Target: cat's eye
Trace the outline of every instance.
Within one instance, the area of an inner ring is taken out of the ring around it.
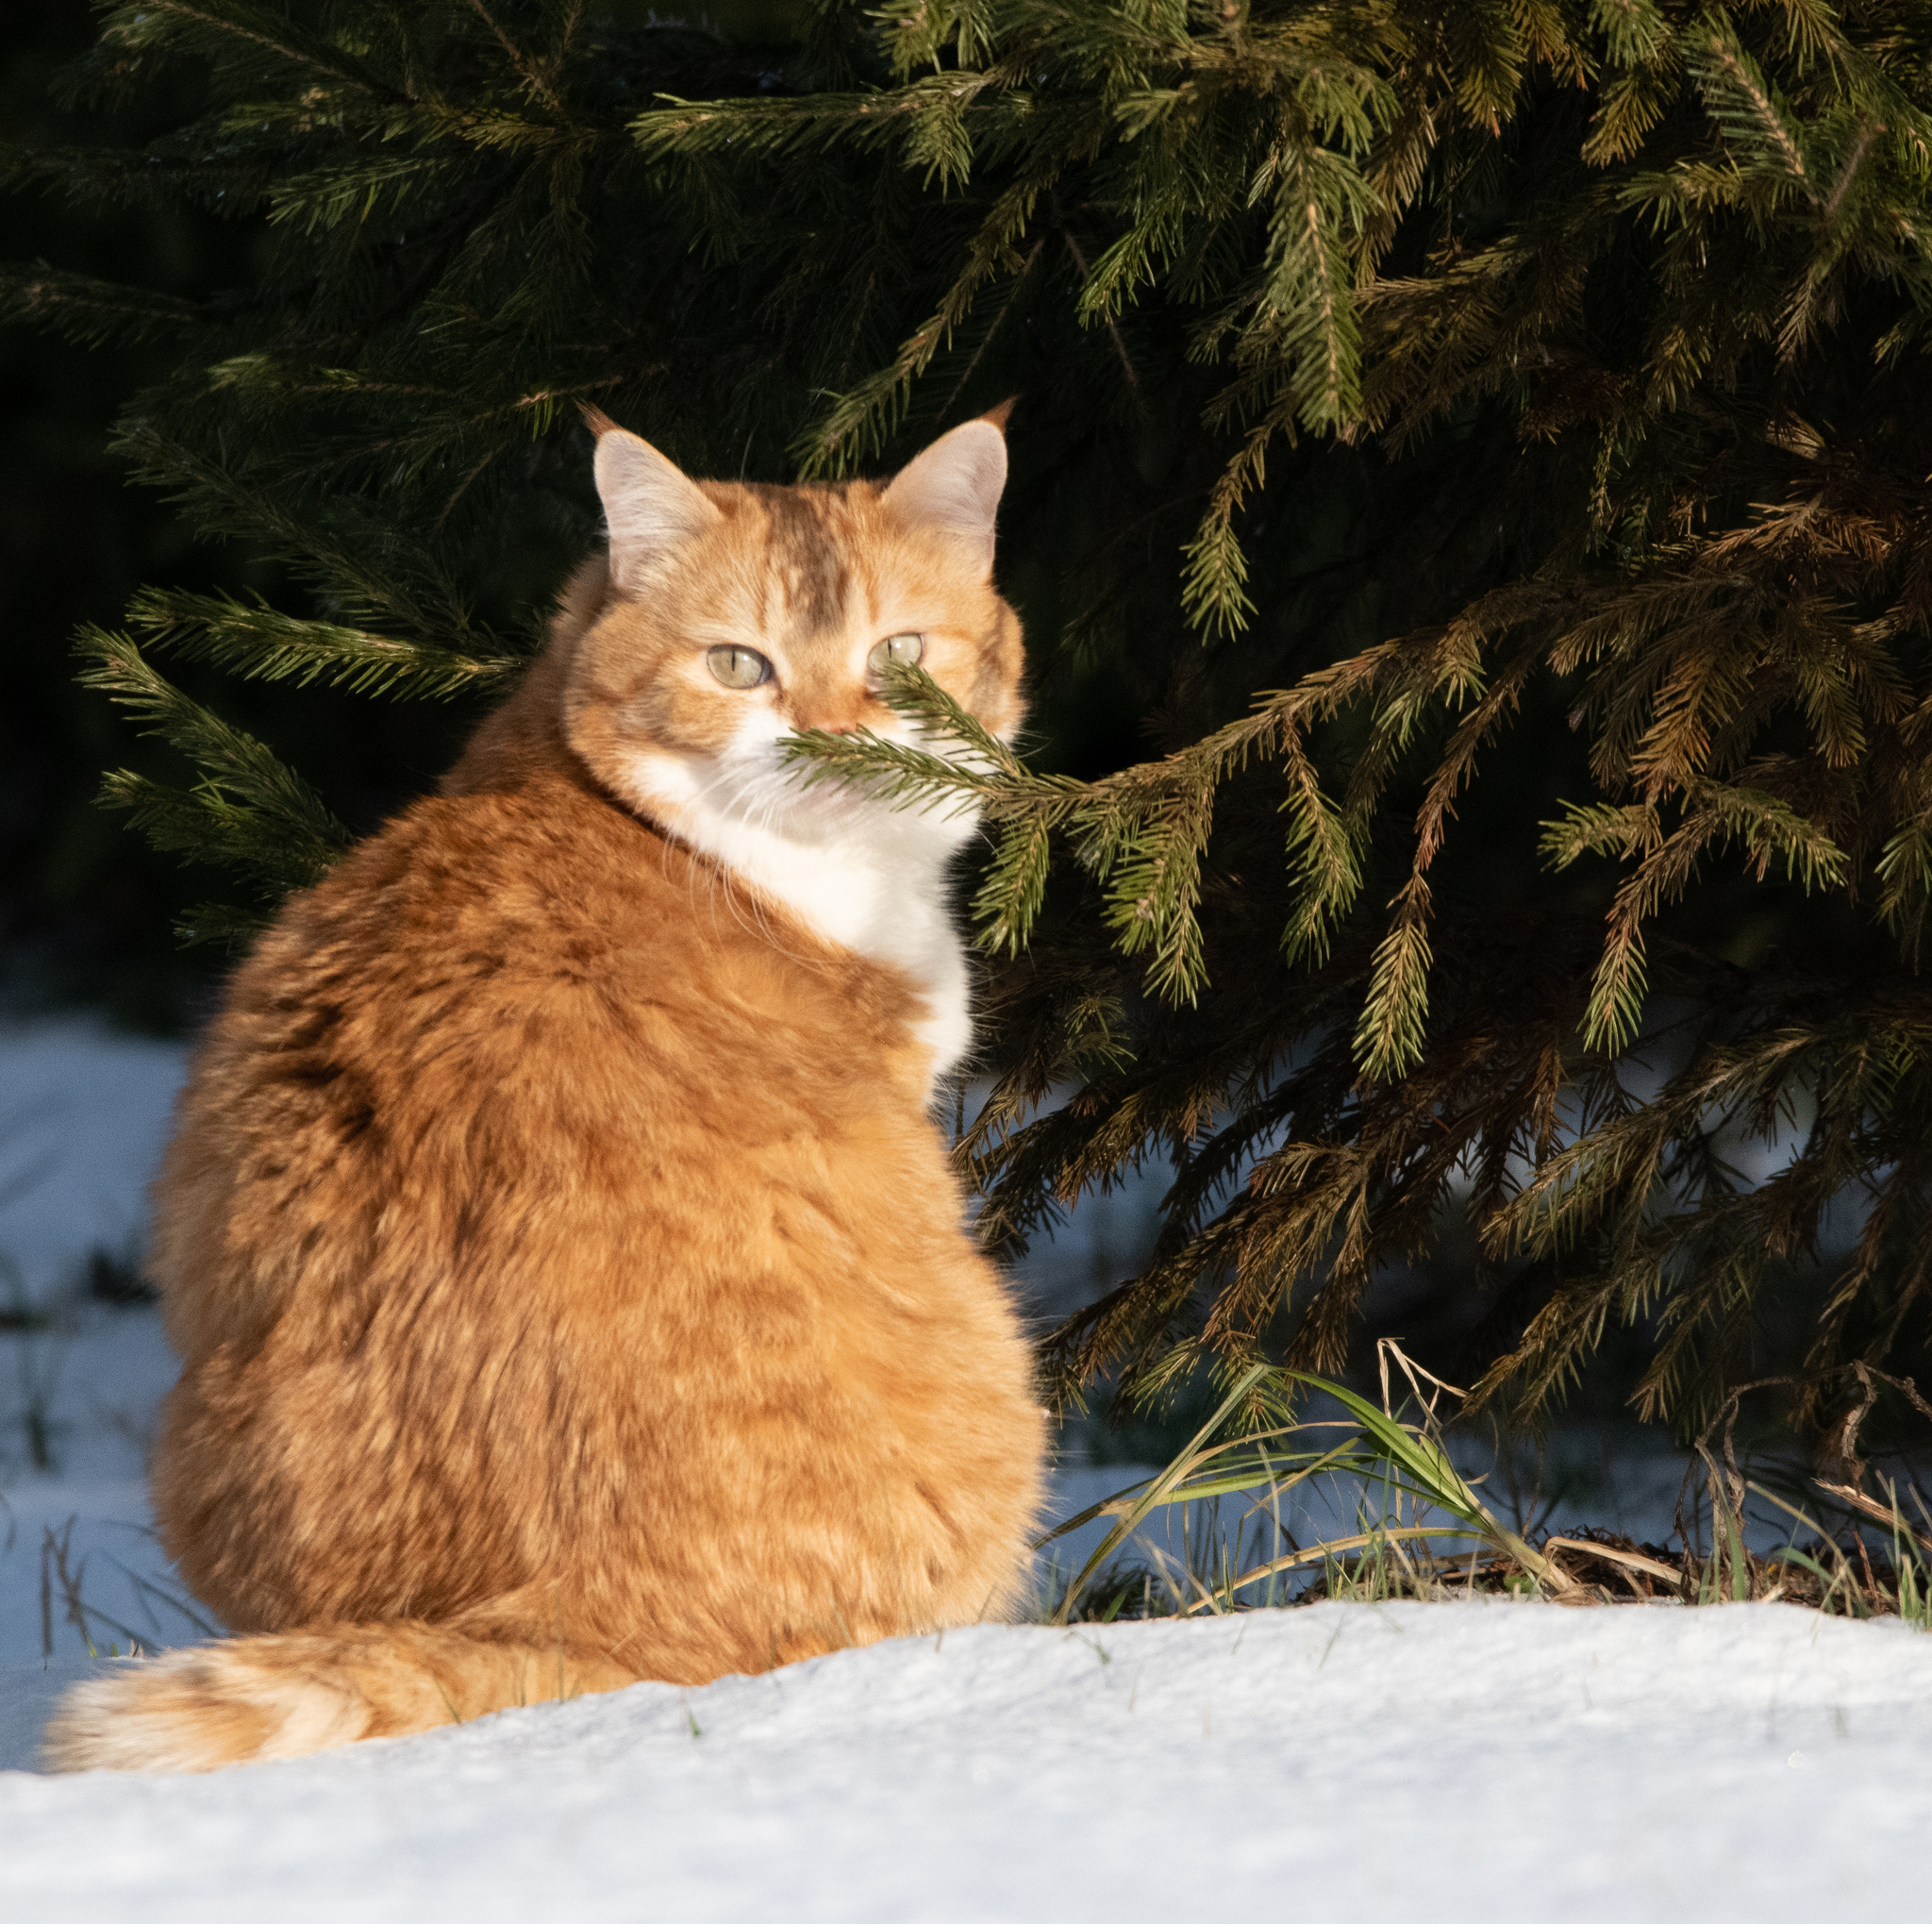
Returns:
[[[924,638],[921,634],[908,632],[892,635],[875,644],[868,653],[868,666],[874,674],[882,674],[888,665],[910,666],[919,663],[924,654]]]
[[[708,650],[707,661],[710,673],[717,681],[729,688],[745,689],[755,687],[771,678],[772,671],[769,660],[758,651],[738,645],[723,644]]]

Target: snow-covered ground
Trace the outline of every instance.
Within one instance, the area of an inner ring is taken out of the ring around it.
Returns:
[[[611,1697],[512,1711],[429,1735],[196,1779],[0,1777],[0,1913],[11,1920],[366,1920],[837,1919],[848,1924],[1013,1924],[1011,1920],[1342,1915],[1591,1918],[1910,1916],[1923,1901],[1932,1785],[1932,1638],[1898,1627],[1828,1620],[1779,1605],[1573,1611],[1544,1605],[1342,1606],[1080,1631],[984,1629],[876,1647],[691,1692],[645,1683]]]
[[[612,1697],[516,1711],[423,1737],[194,1780],[30,1775],[47,1706],[108,1645],[160,1647],[202,1634],[149,1531],[142,1457],[173,1368],[155,1312],[93,1302],[77,1282],[87,1251],[131,1242],[184,1055],[76,1020],[0,1032],[0,1249],[19,1266],[0,1311],[51,1307],[52,1324],[0,1334],[0,1914],[4,1918],[759,1918],[968,1920],[1400,1906],[1459,1917],[1525,1907],[1607,1919],[1676,1907],[1708,1916],[1919,1901],[1932,1804],[1932,1639],[1894,1624],[1844,1624],[1777,1605],[1573,1611],[1534,1604],[1349,1606],[1093,1629],[986,1628],[888,1645],[689,1692],[646,1683]],[[1555,1522],[1592,1521],[1662,1538],[1681,1473],[1671,1451],[1624,1449]],[[1065,1516],[1136,1479],[1128,1465],[1063,1471],[1054,1505]],[[1285,1518],[1303,1542],[1341,1527],[1353,1496],[1311,1491]],[[1099,1539],[1097,1524],[1058,1548],[1064,1570]],[[1180,1520],[1170,1514],[1155,1546],[1178,1556]]]

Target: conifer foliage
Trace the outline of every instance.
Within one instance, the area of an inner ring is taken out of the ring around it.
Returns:
[[[269,222],[260,282],[199,310],[30,267],[8,270],[0,310],[92,340],[178,334],[179,370],[123,424],[140,476],[293,570],[299,608],[147,591],[120,633],[86,636],[89,678],[190,757],[189,786],[109,778],[108,792],[166,846],[227,861],[267,899],[325,869],[345,831],[292,769],[168,684],[157,659],[425,700],[502,690],[529,654],[544,593],[595,531],[575,410],[592,401],[700,471],[826,479],[894,460],[932,431],[1018,393],[1000,572],[1029,619],[1041,736],[1014,749],[983,737],[914,671],[893,695],[928,723],[930,752],[805,739],[799,778],[874,783],[913,808],[970,790],[992,826],[971,912],[992,969],[994,1096],[963,1143],[994,1238],[1018,1246],[1084,1192],[1164,1162],[1174,1177],[1152,1261],[1046,1341],[1063,1394],[1110,1373],[1151,1396],[1203,1361],[1233,1377],[1259,1353],[1337,1370],[1375,1280],[1418,1266],[1457,1279],[1479,1401],[1531,1414],[1559,1396],[1615,1327],[1644,1346],[1641,1407],[1694,1425],[1741,1381],[1778,1372],[1821,1427],[1853,1398],[1853,1366],[1909,1362],[1932,1330],[1932,997],[1922,972],[1932,888],[1932,8],[1912,0],[926,0],[774,8],[771,45],[569,0],[150,0],[108,8],[78,95],[137,88],[164,62],[207,70],[207,112],[151,149],[11,156],[15,179],[127,201],[180,194]],[[1082,722],[1096,689],[1142,724],[1138,751]]]

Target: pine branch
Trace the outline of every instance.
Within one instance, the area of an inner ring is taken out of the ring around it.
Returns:
[[[89,627],[80,634],[75,650],[92,664],[78,677],[84,686],[102,690],[137,719],[141,734],[158,736],[204,771],[194,790],[175,790],[130,771],[116,771],[103,780],[103,804],[130,810],[136,825],[162,850],[227,863],[273,893],[316,881],[348,845],[348,834],[310,788],[257,740],[219,719],[154,673],[128,638]]]
[[[0,321],[31,322],[75,344],[91,347],[183,334],[202,322],[202,313],[193,304],[145,290],[44,267],[0,264]]]
[[[506,689],[527,664],[528,657],[515,654],[476,655],[386,637],[331,623],[287,616],[258,598],[245,604],[229,596],[152,589],[141,591],[130,604],[126,617],[151,649],[173,653],[185,660],[213,661],[246,678],[336,686],[360,694],[444,699],[459,694],[490,694]]]
[[[246,476],[198,454],[137,417],[124,426],[111,446],[134,461],[136,477],[165,490],[207,529],[227,536],[245,531],[291,559],[298,570],[356,611],[376,612],[399,626],[441,635],[446,642],[466,643],[480,637],[451,584],[437,580],[420,553],[409,553],[391,531],[356,526],[345,510],[338,510],[354,534],[302,515]],[[400,570],[409,565],[418,578],[411,582]],[[238,372],[230,363],[218,371],[226,377]],[[436,597],[432,604],[420,591],[426,585]]]
[[[1056,803],[1074,793],[1074,785],[1060,778],[1037,776],[923,669],[911,664],[889,664],[882,677],[881,696],[893,711],[912,723],[927,746],[915,747],[860,729],[845,735],[805,730],[783,743],[783,760],[800,772],[801,784],[808,789],[828,779],[850,780],[874,798],[922,811],[965,800],[1000,812]],[[950,758],[936,751],[950,747]]]
[[[1047,1352],[1063,1391],[1114,1369],[1131,1397],[1284,1343],[1299,1362],[1342,1366],[1389,1266],[1494,1285],[1475,1367],[1484,1394],[1523,1414],[1557,1397],[1619,1324],[1653,1351],[1642,1394],[1674,1414],[1708,1401],[1742,1327],[1802,1330],[1812,1404],[1848,1364],[1927,1330],[1932,1031],[1913,972],[1932,890],[1932,515],[1926,511],[1931,103],[1895,20],[1813,4],[1702,10],[1644,0],[1208,9],[1039,0],[814,0],[795,48],[741,50],[702,29],[592,21],[570,0],[294,10],[243,0],[121,7],[75,84],[135,101],[156,71],[205,79],[208,105],[148,144],[8,158],[8,179],[114,203],[271,212],[258,289],[193,305],[25,268],[0,281],[4,313],[94,339],[179,340],[180,366],[131,410],[121,443],[207,534],[242,539],[295,577],[286,610],[231,593],[147,592],[133,608],[134,640],[285,686],[430,697],[506,687],[525,655],[491,626],[522,623],[595,535],[571,402],[592,395],[696,472],[773,481],[901,456],[965,404],[1020,392],[999,577],[1024,609],[1043,738],[1093,778],[1044,774],[921,677],[892,681],[893,737],[805,737],[788,748],[800,781],[849,781],[900,808],[970,811],[991,828],[971,899],[991,970],[995,1098],[963,1146],[991,1236],[1018,1242],[1132,1171],[1172,1169],[1162,1230],[1138,1274],[1063,1325]],[[95,639],[95,675],[204,768],[199,787],[113,778],[152,833],[187,855],[232,857],[266,899],[322,872],[341,832],[263,745],[185,700],[120,637]],[[1850,1204],[1863,1227],[1842,1260],[1819,1229]],[[1121,745],[1137,714],[1158,748]]]
[[[218,59],[238,51],[291,67],[312,80],[344,82],[371,97],[403,105],[410,96],[393,87],[363,61],[330,39],[309,31],[284,11],[243,0],[134,0],[134,4],[116,6],[108,14],[102,28],[103,49],[116,55],[215,53]]]

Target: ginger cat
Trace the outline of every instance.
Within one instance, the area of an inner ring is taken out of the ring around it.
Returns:
[[[800,786],[777,745],[794,728],[914,733],[877,695],[882,662],[915,659],[992,731],[1009,736],[1021,719],[1019,622],[990,578],[1006,447],[997,416],[947,433],[887,484],[787,488],[693,482],[646,443],[598,416],[595,471],[610,541],[569,588],[545,652],[442,783],[292,900],[239,971],[194,1062],[157,1194],[154,1267],[184,1374],[166,1404],[153,1481],[163,1539],[192,1588],[241,1635],[135,1664],[72,1690],[48,1729],[54,1765],[197,1770],[422,1730],[506,1706],[657,1679],[685,1683],[1008,1612],[1023,1586],[1044,1441],[1026,1346],[999,1278],[964,1230],[962,1197],[928,1104],[970,1042],[964,960],[945,905],[944,870],[974,826],[966,813],[895,811],[844,785]]]

